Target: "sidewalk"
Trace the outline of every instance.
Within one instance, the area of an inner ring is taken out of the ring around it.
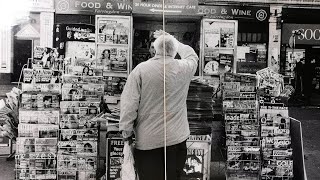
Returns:
[[[312,107],[310,106],[308,107],[301,108],[297,107],[290,107],[289,110],[289,115],[294,118],[300,121],[301,121],[304,147],[305,160],[305,164],[307,176],[309,180],[316,180],[320,179],[320,172],[319,174],[320,166],[320,136],[319,132],[320,128],[320,109],[317,107]]]

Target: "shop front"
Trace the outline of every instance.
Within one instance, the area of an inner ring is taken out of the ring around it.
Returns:
[[[33,58],[33,47],[41,45],[42,46],[52,47],[52,30],[54,14],[54,0],[40,0],[38,1],[28,0],[17,4],[12,4],[12,7],[6,7],[8,8],[12,8],[12,12],[6,15],[11,16],[5,20],[12,20],[9,25],[3,25],[1,28],[1,48],[0,52],[1,56],[1,63],[0,74],[1,84],[5,85],[5,84],[9,85],[13,82],[18,82],[21,72],[23,66],[26,66],[29,58]]]
[[[281,71],[287,78],[287,83],[293,85],[295,88],[297,97],[301,99],[305,104],[314,105],[319,105],[320,97],[319,99],[320,63],[320,55],[319,50],[320,40],[319,21],[310,19],[306,21],[301,20],[308,16],[312,17],[316,16],[316,10],[308,9],[300,10],[291,8],[293,9],[284,9],[283,23],[282,28],[282,50]]]
[[[288,109],[278,96],[291,93],[282,91],[282,76],[273,71],[268,60],[278,58],[277,44],[279,35],[270,40],[270,6],[265,4],[245,6],[234,3],[211,3],[207,4],[203,1],[187,0],[167,0],[165,4],[160,0],[112,0],[108,1],[94,0],[55,0],[55,14],[41,11],[30,15],[31,22],[16,27],[14,44],[17,59],[27,59],[22,64],[19,60],[12,68],[18,69],[27,64],[23,71],[21,91],[9,94],[7,104],[14,105],[21,101],[20,107],[9,106],[21,115],[12,120],[10,138],[16,139],[16,179],[84,179],[93,180],[98,178],[111,180],[121,178],[124,142],[118,128],[120,116],[120,97],[128,76],[138,64],[149,59],[151,55],[149,51],[154,31],[162,29],[171,34],[183,43],[192,46],[199,56],[199,66],[195,76],[190,85],[187,101],[188,117],[191,134],[187,141],[187,158],[183,171],[183,179],[209,179],[218,176],[229,179],[292,179],[294,169],[305,164],[295,159],[304,150],[301,146],[301,132],[293,129],[301,127],[288,117]],[[299,24],[296,45],[290,52],[304,54],[316,54],[316,50],[307,50],[310,44],[298,44],[297,39],[320,39],[320,28],[311,24]],[[283,34],[289,34],[284,29],[297,29],[291,24],[283,24]],[[282,41],[291,44],[291,40],[283,36]],[[313,49],[319,45],[314,42]],[[24,50],[27,54],[17,53]],[[273,51],[269,52],[271,43]],[[96,118],[103,122],[96,122]],[[300,178],[296,172],[295,177]]]

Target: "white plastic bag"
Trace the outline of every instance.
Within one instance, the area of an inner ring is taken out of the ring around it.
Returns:
[[[121,177],[122,180],[138,180],[135,169],[134,164],[133,150],[132,143],[130,146],[128,141],[125,141],[124,144],[123,152],[124,158],[122,166]]]

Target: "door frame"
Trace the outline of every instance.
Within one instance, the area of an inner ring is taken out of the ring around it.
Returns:
[[[25,38],[13,37],[15,38],[13,42],[13,51],[14,49],[14,41],[17,40],[30,40],[31,42],[31,59],[33,59],[34,55],[34,40],[36,39],[32,38],[28,39],[30,38]],[[10,82],[13,84],[19,84],[19,82],[13,81]],[[22,75],[22,68],[20,72],[19,79]],[[15,64],[14,60],[15,58],[13,55],[13,64],[14,62]],[[15,71],[14,66],[14,64],[13,65],[13,71]],[[29,61],[28,59],[27,64]],[[27,66],[28,68],[28,63]]]

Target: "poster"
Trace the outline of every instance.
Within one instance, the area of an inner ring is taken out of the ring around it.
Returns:
[[[98,49],[98,57],[97,68],[103,69],[103,71],[127,71],[128,62],[129,58],[129,52],[127,48],[128,47],[121,47],[103,46],[99,46]]]
[[[83,66],[85,65],[90,66],[95,62],[93,61],[95,58],[95,43],[93,42],[89,42],[73,41],[70,41],[66,42],[66,52],[65,56],[71,58],[71,64],[69,65],[76,66]]]
[[[183,173],[181,177],[182,180],[204,180],[209,179],[210,175],[209,165],[211,157],[211,149],[210,145],[211,141],[211,136],[209,135],[192,135],[188,138],[187,143],[187,158],[183,169]]]
[[[227,72],[232,72],[233,69],[234,49],[236,45],[236,22],[232,21],[223,21],[207,20],[203,20],[203,51],[204,56],[203,63],[203,71],[204,75],[209,76],[213,76],[213,75],[217,76],[223,74]]]
[[[121,178],[121,165],[123,162],[123,151],[124,143],[122,139],[123,138],[107,138],[107,166],[107,179],[110,180],[115,180]]]
[[[98,23],[97,21],[98,27],[98,36],[97,43],[114,44],[128,44],[130,29],[128,19],[123,19],[117,18],[119,19],[111,18],[98,18]]]

